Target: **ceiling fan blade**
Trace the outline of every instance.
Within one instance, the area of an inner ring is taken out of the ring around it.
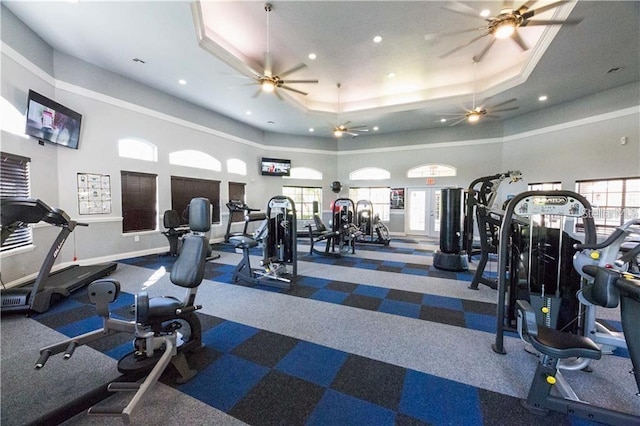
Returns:
[[[506,105],[513,102],[517,101],[516,97],[508,100],[497,104],[491,107],[487,107],[489,108],[493,111],[495,111],[494,108],[495,108]]]
[[[278,90],[274,90],[274,92],[273,92],[280,101],[284,101],[284,99],[280,93],[279,94]]]
[[[565,21],[557,20],[528,20],[524,21],[520,27],[533,26],[560,25],[577,25],[583,20],[579,19],[573,19],[571,20],[563,20]]]
[[[359,134],[348,131],[343,131],[343,134],[346,134],[352,136],[352,138],[354,138],[358,136],[358,135]]]
[[[256,92],[252,95],[252,98],[256,98],[261,94],[262,90],[260,87],[259,87]]]
[[[366,127],[368,126],[352,126],[354,127],[349,127],[348,130],[351,131],[363,132],[367,132],[370,130]]]
[[[515,30],[511,37],[518,45],[523,51],[525,51],[529,49],[529,47],[524,41],[521,37],[518,32],[518,30]]]
[[[473,59],[476,62],[481,62],[483,58],[495,42],[497,40],[494,38],[492,38],[479,55],[474,56]]]
[[[513,0],[503,0],[502,10],[508,9],[509,10],[513,10]]]
[[[529,10],[523,14],[522,13],[523,18],[527,19],[533,17],[533,16],[555,8],[560,6],[568,2],[567,0],[561,0],[556,2],[540,7],[536,9]]]
[[[425,40],[428,41],[435,41],[443,37],[471,32],[476,31],[481,31],[487,29],[485,28],[487,27],[483,26],[482,27],[478,27],[470,28],[462,30],[458,30],[449,32],[434,34],[426,34],[425,36]]]
[[[515,107],[508,108],[493,110],[491,110],[490,114],[515,110],[519,109],[519,107],[517,106]]]
[[[530,0],[528,1],[516,9],[515,11],[522,15],[528,11],[536,2],[537,4],[537,0]]]
[[[459,124],[465,120],[466,120],[466,118],[468,117],[464,116],[462,117],[456,121],[454,123],[450,124],[450,128],[451,127],[455,126]]]
[[[281,80],[282,83],[286,84],[295,83],[299,84],[302,83],[307,83],[316,84],[320,81],[316,80]]]
[[[301,69],[306,67],[306,64],[302,63],[299,64],[283,72],[277,75],[280,77],[284,77]]]
[[[339,127],[344,127],[344,128],[348,127],[348,125],[352,122],[350,121],[345,121],[347,122],[343,122],[340,126],[339,124]]]
[[[470,41],[451,50],[442,55],[438,56],[441,58],[444,58],[448,56],[461,49],[470,45],[476,41],[490,34],[487,32],[475,38],[474,38]]]
[[[309,93],[301,91],[285,85],[280,85],[282,86],[277,86],[280,88],[304,95],[306,96]]]
[[[453,12],[477,18],[480,17],[480,12],[465,4],[457,2],[451,2],[443,7],[443,8]]]
[[[271,77],[273,75],[272,72],[272,65],[271,56],[269,52],[264,52],[264,75]]]

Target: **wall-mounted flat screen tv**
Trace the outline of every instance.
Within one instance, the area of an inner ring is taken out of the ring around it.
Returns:
[[[261,174],[264,176],[289,176],[291,167],[291,160],[282,159],[266,158],[263,157],[261,161]]]
[[[32,90],[29,90],[28,98],[26,128],[25,133],[39,140],[77,149],[78,147],[82,115]]]

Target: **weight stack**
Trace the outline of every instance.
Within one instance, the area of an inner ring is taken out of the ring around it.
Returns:
[[[434,267],[444,270],[453,271],[464,271],[468,270],[468,257],[465,251],[461,251],[461,223],[463,188],[445,188],[441,190],[441,210],[440,233],[440,249],[434,253]]]

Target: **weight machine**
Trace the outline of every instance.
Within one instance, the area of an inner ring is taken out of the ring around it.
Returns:
[[[380,219],[379,214],[374,214],[373,205],[370,200],[359,200],[356,204],[355,208],[356,218],[356,227],[360,230],[361,234],[357,241],[363,243],[367,243],[382,244],[386,246],[390,244],[389,230],[385,224]]]
[[[291,198],[284,196],[274,196],[269,200],[266,214],[263,222],[252,236],[241,235],[231,236],[228,240],[238,249],[242,251],[243,257],[235,269],[232,278],[232,283],[241,281],[251,285],[262,285],[286,289],[290,289],[297,275],[297,221],[295,204]],[[263,250],[263,256],[260,262],[262,269],[252,268],[250,258],[250,249],[261,246]]]
[[[550,327],[554,324],[563,327],[578,316],[578,304],[574,303],[562,316],[564,323],[558,323],[563,302],[575,300],[575,293],[580,287],[580,278],[573,268],[571,259],[575,251],[573,245],[579,241],[571,238],[565,231],[569,229],[571,224],[566,222],[567,217],[572,220],[582,219],[585,244],[595,244],[596,234],[591,205],[583,196],[571,191],[528,191],[517,195],[509,201],[502,222],[498,247],[498,292],[496,338],[492,347],[495,352],[504,354],[504,331],[516,331],[516,300],[529,298],[531,303],[538,308],[536,312],[539,322]],[[539,227],[541,232],[536,234],[534,218],[540,218],[540,223],[556,220],[560,226],[556,228]],[[530,223],[524,228],[524,232],[513,232],[512,223],[517,220],[523,222],[526,217]]]
[[[493,210],[499,188],[503,181],[509,179],[509,183],[517,182],[522,179],[522,175],[520,171],[514,170],[489,176],[481,177],[472,181],[468,188],[465,203],[465,213],[463,229],[463,249],[470,258],[480,252],[473,250],[474,234],[474,222],[476,215],[476,207],[480,205]]]

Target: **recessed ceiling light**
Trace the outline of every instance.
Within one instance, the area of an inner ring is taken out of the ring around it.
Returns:
[[[491,12],[489,9],[485,9],[481,11],[480,14],[481,17],[485,18],[490,16]]]
[[[311,60],[315,60],[317,57],[318,56],[314,53],[310,53],[308,56],[309,59]]]
[[[378,131],[379,129],[379,127],[378,126],[374,126],[373,129],[373,131]]]
[[[247,110],[246,113],[246,115],[252,115],[252,112],[249,110]]]
[[[396,73],[395,72],[391,72],[387,74],[387,77],[390,79],[392,79],[396,77]]]
[[[380,43],[382,41],[382,37],[378,35],[373,38],[374,43]]]
[[[313,128],[309,128],[308,130],[309,132],[313,132],[316,130]]]
[[[183,79],[179,79],[181,80],[178,80],[178,83],[181,85],[186,85],[187,83],[187,81]]]
[[[443,123],[447,122],[447,119],[446,118],[442,118],[441,117],[440,122]]]
[[[546,101],[548,99],[547,95],[543,95],[539,96],[538,100],[542,102],[542,101]]]

